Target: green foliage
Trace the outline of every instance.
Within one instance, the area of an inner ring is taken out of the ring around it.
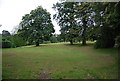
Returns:
[[[18,34],[22,36],[23,38],[24,36],[24,39],[30,42],[35,42],[36,46],[39,46],[39,43],[42,43],[44,41],[48,41],[52,35],[52,33],[56,32],[55,31],[53,27],[53,25],[50,17],[50,13],[46,11],[48,10],[44,9],[40,6],[38,7],[36,8],[38,9],[33,10],[28,14],[27,14],[24,16],[23,17],[21,22],[20,25],[22,28],[18,30]]]
[[[53,43],[57,43],[58,42],[56,37],[54,36],[53,35],[50,39],[50,42]]]
[[[97,40],[94,45],[94,48],[104,48],[105,46],[104,40]]]
[[[3,38],[2,44],[2,48],[11,48],[12,46],[12,45],[11,41],[7,40],[4,40]]]
[[[88,30],[88,26],[89,28],[91,27],[93,23],[93,19],[92,19],[91,15],[93,12],[92,13],[92,8],[90,8],[90,5],[92,5],[92,3],[87,3],[71,2],[64,2],[60,3],[55,3],[57,4],[52,7],[57,11],[55,15],[54,14],[54,18],[58,23],[61,28],[60,32],[61,31],[62,38],[65,40],[69,40],[72,45],[75,38],[76,39],[77,39],[81,37],[82,41],[82,44],[86,44],[87,37],[86,35],[88,34],[86,34]]]
[[[120,36],[117,36],[115,40],[115,46],[116,48],[120,48]]]
[[[94,46],[97,47],[101,46],[99,47],[102,48],[100,47],[104,48],[108,48],[113,47],[115,43],[115,39],[118,34],[119,36],[120,27],[119,29],[120,21],[120,16],[118,7],[119,9],[120,7],[120,2],[111,3],[107,2],[103,2],[101,3],[93,3],[92,7],[91,5],[92,9],[92,10],[94,13],[92,17],[94,20],[95,25],[91,28],[90,29],[88,33],[88,35],[89,39],[96,40],[100,40],[97,42],[99,42],[104,45],[101,45],[97,44]],[[96,45],[99,45],[97,46]]]
[[[11,35],[11,40],[13,47],[18,47],[26,45],[26,41],[21,37],[16,34],[12,36]]]
[[[2,33],[2,35],[6,37],[6,36],[10,36],[10,32],[6,30],[3,30]]]
[[[51,43],[51,41],[43,41],[43,44],[47,44]]]
[[[56,11],[57,9],[57,12],[54,16],[54,18],[58,23],[61,28],[60,32],[61,30],[61,37],[65,42],[67,40],[71,42],[72,45],[74,39],[75,38],[78,36],[79,33],[80,32],[76,30],[79,28],[78,24],[77,24],[74,16],[77,15],[74,13],[76,13],[75,9],[76,10],[74,6],[76,3],[72,2],[64,2],[62,3],[57,3],[53,5],[53,7]]]
[[[9,31],[5,30],[3,30],[2,33],[2,39],[9,40],[11,40],[11,35]]]
[[[2,33],[2,35],[3,45],[1,46],[6,47],[14,47],[12,48],[21,46],[26,45],[26,41],[25,40],[24,41],[22,37],[17,34],[13,35],[10,34],[7,30],[3,30]]]
[[[113,35],[113,29],[109,27],[106,26],[108,25],[103,25],[105,26],[101,26],[99,29],[100,33],[99,31],[99,37],[97,37],[97,43],[95,45],[95,49],[96,47],[99,48],[109,48],[114,46],[115,42]],[[98,44],[99,43],[101,44]],[[98,45],[98,46],[97,47],[97,45]]]
[[[73,41],[76,39],[82,40],[82,44],[86,44],[86,40],[89,39],[94,40],[98,40],[97,45],[96,43],[95,47],[105,48],[108,48],[113,47],[115,43],[115,39],[120,33],[120,27],[119,29],[120,23],[120,11],[119,13],[120,6],[120,2],[113,2],[115,3],[106,2],[98,3],[100,2],[94,3],[90,3],[84,2],[86,3],[80,2],[62,2],[60,3],[56,3],[53,7],[56,11],[56,15],[55,13],[54,18],[58,23],[61,28],[61,35],[62,39],[67,40],[69,40],[73,45]],[[101,43],[103,45],[100,45]],[[99,42],[100,44],[98,44]]]
[[[2,48],[11,48],[12,47],[11,36],[10,32],[6,30],[3,30],[2,33],[2,38],[1,36],[2,40],[0,41]]]

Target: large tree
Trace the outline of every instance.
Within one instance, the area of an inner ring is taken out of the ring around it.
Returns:
[[[56,15],[55,13],[54,18],[58,23],[61,28],[60,32],[61,30],[61,35],[63,35],[64,40],[69,40],[72,45],[73,43],[74,37],[75,39],[78,35],[78,33],[75,33],[78,28],[77,23],[76,25],[76,20],[74,18],[76,12],[74,8],[75,3],[73,2],[63,2],[61,3],[57,3],[53,5],[53,9],[57,10],[56,11]]]
[[[76,7],[75,7],[77,12],[76,15],[76,17],[74,17],[78,20],[76,21],[80,21],[78,23],[80,27],[80,36],[82,40],[82,44],[85,45],[86,43],[87,38],[88,36],[87,37],[88,33],[87,35],[89,29],[91,29],[92,28],[94,24],[92,23],[94,23],[94,19],[92,17],[94,13],[91,7],[91,5],[94,3],[81,2],[82,3],[78,2],[80,3],[76,3]]]
[[[99,3],[100,2],[96,3],[76,2],[63,2],[59,3],[56,3],[53,8],[57,11],[54,17],[57,21],[59,25],[61,28],[61,35],[63,35],[63,37],[68,39],[71,43],[71,45],[74,39],[80,37],[78,38],[82,39],[82,44],[86,45],[86,41],[89,37],[89,39],[97,40],[96,44],[98,48],[99,47],[113,47],[115,43],[115,38],[120,35],[119,30],[120,32],[119,24],[120,26],[120,14],[119,10],[120,6],[120,2],[115,2],[111,3],[107,2]]]
[[[31,11],[30,14],[26,14],[25,17],[24,15],[20,24],[21,28],[18,30],[18,34],[22,35],[24,38],[30,42],[33,42],[34,41],[37,47],[38,45],[39,47],[39,43],[42,43],[44,39],[45,41],[49,40],[52,35],[52,33],[56,32],[55,31],[53,27],[53,25],[50,17],[50,13],[46,11],[48,10],[44,9],[40,6],[38,7],[37,8],[37,9]]]
[[[94,19],[95,23],[95,28],[94,26],[91,30],[92,34],[90,35],[95,36],[96,36],[98,41],[97,42],[97,47],[103,47],[101,48],[108,47],[113,47],[115,43],[115,39],[119,34],[120,36],[119,30],[120,32],[119,24],[120,26],[120,13],[119,15],[120,2],[115,2],[111,3],[105,2],[103,3],[94,3],[92,7],[95,14],[94,16],[95,20]]]
[[[55,15],[54,14],[54,19],[56,19],[61,28],[61,34],[65,36],[66,36],[66,37],[70,42],[72,44],[74,39],[79,38],[77,37],[81,37],[82,41],[82,44],[85,45],[86,43],[86,36],[87,38],[86,34],[89,26],[90,27],[92,23],[93,25],[93,21],[91,17],[92,14],[90,13],[94,13],[90,10],[92,10],[90,7],[90,5],[93,3],[88,3],[72,2],[63,2],[61,3],[57,3],[52,7],[57,11]]]

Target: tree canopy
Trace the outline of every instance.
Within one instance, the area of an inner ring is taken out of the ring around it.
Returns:
[[[93,23],[91,17],[91,13],[92,13],[90,8],[91,4],[92,3],[87,3],[71,2],[65,2],[61,3],[57,3],[53,5],[53,8],[58,12],[54,15],[54,19],[56,19],[61,28],[61,33],[68,38],[72,45],[73,40],[79,37],[81,37],[82,41],[82,44],[86,44],[86,34],[88,27],[91,27],[89,26]]]
[[[36,46],[39,46],[39,43],[42,43],[44,39],[45,41],[49,40],[52,35],[52,33],[56,32],[55,31],[53,27],[53,25],[50,17],[50,13],[46,11],[48,10],[44,9],[40,6],[38,7],[36,8],[38,9],[33,10],[28,14],[26,14],[26,15],[22,17],[22,20],[20,24],[21,28],[18,30],[18,34],[19,34],[23,37],[30,42],[35,42]]]
[[[53,9],[56,10],[56,15],[55,13],[54,18],[58,23],[61,28],[61,34],[62,38],[68,39],[71,43],[72,44],[73,44],[73,40],[77,38],[78,39],[82,40],[82,44],[86,45],[86,40],[97,40],[96,44],[99,44],[96,46],[101,47],[113,47],[115,44],[115,38],[119,36],[120,35],[119,30],[120,32],[119,24],[120,26],[120,14],[119,10],[120,6],[120,2],[112,2],[114,3],[107,2],[103,2],[99,3],[99,2],[94,3],[90,2],[61,2],[53,5]]]

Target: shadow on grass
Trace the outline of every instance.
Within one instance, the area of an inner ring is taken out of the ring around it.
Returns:
[[[76,43],[72,45],[67,43],[66,43],[63,45],[70,46],[79,47],[92,46],[95,44],[93,43],[88,43],[85,45],[84,45],[80,43]]]
[[[60,46],[64,46],[62,45],[74,47],[79,47],[92,46],[95,44],[93,43],[88,43],[85,45],[80,44],[82,43],[74,43],[72,46],[70,43],[66,42],[62,43],[53,43],[43,44],[39,44],[39,46],[34,45],[24,46],[27,47],[37,47],[35,48],[40,47],[45,47],[58,46],[56,45]]]

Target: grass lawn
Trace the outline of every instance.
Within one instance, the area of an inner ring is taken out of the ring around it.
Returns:
[[[2,64],[3,76],[2,74],[3,79],[41,79],[45,78],[56,79],[61,79],[59,78],[66,79],[109,79],[116,79],[117,77],[118,68],[117,59],[117,53],[116,49],[95,49],[94,50],[93,45],[90,44],[86,46],[79,45],[81,44],[70,45],[67,43],[57,43],[55,44],[43,44],[38,47],[33,46],[29,46],[14,48],[3,49],[2,52]]]

